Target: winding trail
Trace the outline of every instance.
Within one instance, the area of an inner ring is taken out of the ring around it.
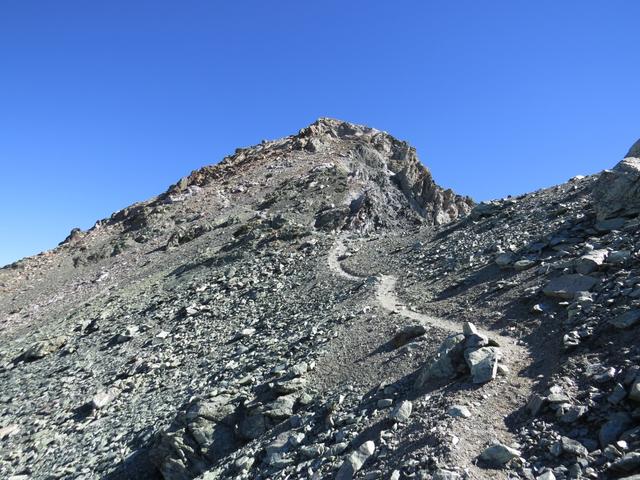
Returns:
[[[377,303],[385,310],[415,321],[424,325],[430,325],[454,333],[462,333],[462,324],[442,318],[426,315],[406,308],[398,299],[395,290],[397,280],[396,276],[377,274],[376,279],[376,291],[375,295]],[[329,252],[327,261],[330,270],[342,278],[353,281],[365,281],[368,277],[355,274],[346,270],[340,260],[347,250],[342,236],[338,236]],[[476,325],[480,334],[496,340],[507,355],[500,363],[504,364],[510,357],[527,355],[525,348],[517,344],[515,339],[482,329]]]
[[[452,433],[459,442],[451,451],[450,464],[465,468],[470,480],[508,480],[508,471],[498,470],[486,470],[477,466],[477,455],[492,441],[497,439],[508,445],[513,445],[517,442],[514,434],[515,428],[507,426],[507,418],[523,407],[532,390],[532,379],[519,375],[531,362],[529,352],[525,346],[519,345],[516,339],[483,329],[476,325],[480,333],[496,341],[504,353],[499,363],[508,368],[497,380],[483,385],[481,390],[464,390],[452,394],[451,401],[466,404],[475,405],[473,418],[452,422]],[[420,313],[408,308],[398,300],[395,289],[397,278],[391,275],[376,274],[375,279],[375,300],[384,310],[427,326],[432,326],[453,333],[462,333],[462,323]],[[329,270],[343,279],[360,282],[375,278],[360,275],[342,265],[341,261],[347,250],[343,237],[339,235],[330,249],[327,260]]]

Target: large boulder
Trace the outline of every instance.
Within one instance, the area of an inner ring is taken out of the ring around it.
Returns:
[[[594,206],[599,220],[621,215],[632,215],[640,213],[640,140],[631,147],[626,157],[611,170],[603,171],[593,189]]]

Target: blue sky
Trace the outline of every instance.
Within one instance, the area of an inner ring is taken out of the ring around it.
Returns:
[[[94,222],[131,203],[151,197],[192,170],[216,162],[236,148],[291,134],[324,115],[378,127],[412,143],[439,183],[480,200],[517,194],[565,181],[573,175],[593,173],[616,163],[640,134],[640,39],[637,26],[640,1],[555,0],[326,1],[318,2],[111,0],[107,2],[2,0],[0,10],[0,265],[55,246],[74,227],[89,228]]]

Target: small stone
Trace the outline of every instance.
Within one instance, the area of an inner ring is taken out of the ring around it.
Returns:
[[[627,250],[621,251],[613,251],[608,255],[607,259],[607,263],[616,265],[622,264],[628,261],[631,256],[631,252]]]
[[[443,469],[439,469],[434,472],[432,476],[432,480],[458,480],[461,478],[460,474],[459,474],[455,472]]]
[[[500,267],[503,268],[507,267],[513,263],[515,259],[515,255],[513,253],[509,252],[505,252],[497,255],[495,259],[495,263]]]
[[[574,455],[580,457],[587,457],[588,453],[587,449],[579,442],[568,437],[564,436],[560,438],[560,445],[563,452]]]
[[[619,472],[629,473],[639,468],[640,468],[640,453],[636,452],[631,452],[626,454],[611,464],[611,469]]]
[[[640,378],[637,377],[633,383],[632,383],[629,394],[629,399],[638,402],[640,402]]]
[[[391,406],[393,404],[393,400],[388,398],[384,398],[377,401],[376,406],[379,409],[387,408]]]
[[[27,349],[24,352],[21,356],[23,360],[28,361],[38,360],[46,356],[59,350],[66,344],[68,340],[66,336],[59,336],[36,342]]]
[[[513,265],[514,267],[517,271],[522,271],[530,268],[534,266],[536,262],[532,260],[524,259],[516,261]]]
[[[373,441],[368,441],[363,443],[360,447],[353,452],[347,457],[338,471],[335,480],[351,480],[362,467],[366,461],[375,451],[375,445]]]
[[[547,471],[540,475],[536,477],[536,480],[556,480],[556,477],[553,472],[554,471],[548,470]]]
[[[534,393],[532,394],[527,403],[526,407],[533,417],[537,416],[545,404],[547,400],[546,398]]]
[[[102,390],[96,393],[92,398],[90,403],[92,408],[98,410],[103,408],[108,405],[112,401],[114,397],[112,393]]]
[[[0,428],[0,440],[4,440],[15,434],[20,430],[19,426],[15,424],[11,424],[4,427]]]
[[[605,422],[602,426],[599,433],[599,439],[601,447],[603,448],[617,441],[620,436],[631,423],[631,418],[627,413],[623,412],[611,413],[606,423]]]
[[[235,461],[234,465],[237,470],[242,472],[250,470],[253,465],[255,461],[255,458],[244,455]]]
[[[608,396],[608,401],[614,405],[620,403],[627,395],[626,389],[619,383],[615,385],[615,386],[612,393]]]
[[[514,458],[518,457],[520,456],[520,452],[499,442],[496,442],[488,447],[481,453],[480,458],[481,460],[491,466],[497,467],[501,467],[505,465]]]
[[[467,337],[480,334],[479,333],[477,328],[473,323],[469,322],[465,322],[463,325],[463,334]]]
[[[256,330],[255,328],[249,327],[241,330],[240,334],[239,332],[239,337],[242,338],[251,336],[255,334]]]
[[[468,418],[472,415],[470,411],[466,406],[460,405],[454,405],[447,411],[448,415],[455,418]]]
[[[404,327],[397,332],[391,340],[391,344],[392,344],[394,348],[398,348],[406,344],[415,338],[416,338],[425,334],[427,330],[423,325],[412,325]]]

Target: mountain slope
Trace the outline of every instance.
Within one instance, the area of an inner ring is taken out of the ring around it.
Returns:
[[[293,136],[238,151],[217,165],[195,171],[157,197],[115,213],[86,232],[74,231],[58,248],[0,269],[0,474],[42,478],[463,478],[610,478],[634,473],[637,446],[636,367],[640,355],[633,341],[638,321],[637,211],[632,207],[639,176],[633,156],[599,177],[575,178],[566,184],[518,197],[478,205],[437,185],[409,145],[374,129],[322,118]]]

